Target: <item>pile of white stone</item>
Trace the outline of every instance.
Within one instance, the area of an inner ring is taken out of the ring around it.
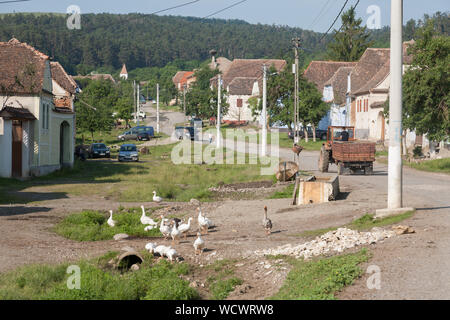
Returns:
[[[369,232],[360,232],[346,228],[341,228],[329,232],[309,242],[298,245],[289,244],[276,248],[256,251],[256,255],[286,255],[293,256],[298,258],[302,257],[306,259],[324,254],[339,253],[356,246],[367,245],[373,244],[395,235],[395,232],[378,228],[374,228]]]

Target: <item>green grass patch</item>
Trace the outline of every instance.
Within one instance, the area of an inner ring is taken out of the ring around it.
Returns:
[[[405,164],[415,169],[424,171],[442,173],[450,174],[450,158],[445,158],[443,159],[429,160],[423,161],[419,163],[408,163],[404,161],[404,165]]]
[[[113,218],[116,222],[116,227],[111,227],[106,223],[110,213],[90,210],[86,210],[79,213],[71,214],[54,226],[54,231],[58,234],[66,238],[78,241],[88,241],[111,240],[115,234],[125,233],[130,236],[145,237],[157,237],[161,236],[159,228],[155,228],[149,231],[144,231],[145,226],[141,224],[140,219],[142,213],[140,208],[124,209],[122,208],[117,211],[113,212]]]
[[[113,200],[124,202],[146,202],[152,200],[154,190],[167,201],[189,201],[193,198],[203,201],[213,200],[213,194],[208,189],[221,183],[228,184],[244,182],[264,181],[269,177],[261,175],[262,164],[249,164],[249,154],[244,156],[245,164],[237,164],[238,153],[230,151],[235,160],[234,164],[194,164],[193,160],[190,164],[176,164],[171,160],[172,150],[177,144],[149,147],[150,155],[140,155],[140,163],[120,163],[116,161],[93,160],[83,161],[76,161],[73,169],[64,169],[46,176],[32,179],[24,182],[19,182],[13,179],[0,179],[0,191],[15,191],[4,198],[2,202],[8,204],[11,196],[16,196],[20,198],[20,191],[33,191],[27,189],[35,186],[39,187],[39,192],[46,192],[46,199],[53,193],[57,196],[67,195],[86,196],[98,196]],[[191,145],[191,153],[193,158],[193,149]]]
[[[268,198],[270,199],[279,199],[288,198],[292,198],[293,192],[295,187],[295,183],[289,185],[282,190],[281,191],[277,191]]]
[[[242,279],[234,276],[235,270],[236,259],[225,259],[223,260],[218,260],[211,264],[206,267],[211,270],[214,270],[215,274],[208,277],[206,282],[212,299],[217,300],[223,300],[227,298],[229,294],[233,291],[235,287],[243,283]]]
[[[366,249],[363,249],[357,253],[341,255],[328,258],[323,258],[318,260],[306,261],[289,257],[284,258],[293,266],[279,292],[270,298],[273,300],[335,300],[335,293],[347,286],[351,285],[363,272],[359,265],[369,260],[370,256]]]
[[[408,212],[401,214],[393,216],[381,218],[376,219],[374,214],[366,214],[361,217],[354,220],[350,223],[342,226],[336,227],[332,227],[320,229],[312,230],[305,231],[297,235],[292,236],[309,237],[315,237],[320,236],[330,231],[336,230],[342,227],[346,227],[354,230],[363,231],[369,230],[375,227],[380,227],[392,225],[398,223],[411,217],[414,215],[415,211],[408,211]]]
[[[118,271],[110,269],[104,269],[101,262],[106,261],[115,256],[115,253],[109,253],[98,259],[78,261],[75,265],[80,266],[80,289],[68,289],[67,282],[72,283],[69,278],[74,274],[67,274],[68,263],[55,266],[39,265],[32,265],[23,267],[11,272],[0,274],[0,300],[185,300],[198,299],[199,295],[194,289],[189,287],[189,282],[182,279],[179,276],[189,274],[190,268],[186,263],[172,264],[164,260],[155,263],[153,257],[147,253],[143,253],[144,257],[140,270],[133,272],[127,272],[122,274]]]

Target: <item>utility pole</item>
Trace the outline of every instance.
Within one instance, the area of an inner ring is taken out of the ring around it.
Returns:
[[[133,94],[134,110],[134,122],[136,122],[137,121],[136,116],[137,116],[136,105],[136,83],[134,79],[133,84]]]
[[[221,143],[220,145],[221,136],[220,134],[221,118],[221,84],[222,80],[221,75],[220,73],[218,76],[218,101],[216,125],[217,129],[216,140],[216,147],[219,148],[220,148]]]
[[[186,116],[186,94],[187,86],[188,85],[184,84],[183,89],[183,107],[184,113]]]
[[[297,36],[296,38],[292,39],[294,45],[295,57],[295,79],[294,100],[294,143],[298,143],[299,142],[298,131],[298,117],[299,101],[298,97],[299,85],[299,57],[298,50],[300,46],[300,40]]]
[[[159,83],[157,83],[157,101],[156,99],[157,103],[157,133],[160,133],[160,119],[159,115],[160,117],[159,106]]]
[[[402,88],[403,58],[402,37],[403,5],[403,0],[391,0],[391,33],[390,56],[390,102],[389,119],[389,144],[388,167],[388,198],[387,209],[377,210],[376,216],[380,217],[392,215],[412,210],[412,208],[403,208],[402,189],[402,160],[401,156],[402,152]]]
[[[262,136],[261,155],[266,157],[267,153],[267,68],[265,64],[263,66],[263,91],[262,112]]]
[[[139,122],[140,114],[139,115],[140,109],[140,86],[138,82],[137,87],[137,98],[136,96],[137,104],[137,126],[139,126]]]

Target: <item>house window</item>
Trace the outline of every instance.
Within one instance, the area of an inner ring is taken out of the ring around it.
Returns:
[[[243,105],[243,100],[241,99],[237,99],[237,107],[241,108]]]
[[[45,120],[46,122],[46,104],[43,104],[42,111],[42,129],[45,129],[46,127]]]
[[[43,104],[42,122],[42,128],[44,129],[48,129],[49,127],[49,105],[47,104]]]

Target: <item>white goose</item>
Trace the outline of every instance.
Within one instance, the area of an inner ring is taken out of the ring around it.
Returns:
[[[149,253],[153,253],[156,247],[156,243],[148,243],[145,245],[145,249],[149,251]]]
[[[178,228],[179,231],[183,234],[184,234],[185,240],[187,237],[187,235],[189,231],[191,226],[191,222],[193,219],[194,218],[190,217],[187,224],[181,224]]]
[[[207,234],[208,232],[208,228],[209,228],[214,225],[213,224],[212,221],[205,216],[203,216],[200,208],[198,208],[199,213],[198,218],[198,222],[200,229],[203,233],[204,230]]]
[[[163,245],[160,245],[158,246],[154,249],[154,253],[158,254],[162,257],[166,255],[164,254],[171,248]]]
[[[169,248],[169,249],[164,252],[164,254],[169,260],[170,261],[172,262],[177,259],[178,255],[178,254],[176,250],[170,247]]]
[[[146,214],[144,206],[141,206],[142,211],[142,215],[140,219],[141,223],[145,225],[148,225],[157,226],[157,222],[156,222],[151,218],[147,216],[146,215]]]
[[[193,245],[195,250],[195,255],[197,255],[200,251],[200,254],[202,254],[204,247],[205,243],[203,239],[201,237],[201,233],[198,232],[197,235],[197,239],[195,240]]]
[[[159,196],[156,195],[156,191],[153,191],[153,201],[158,203],[162,202],[163,199]]]
[[[160,219],[161,217],[160,231],[163,235],[166,240],[170,236],[172,229],[170,226],[163,224],[167,221],[169,220],[165,219],[164,218],[161,214]]]
[[[108,220],[107,219],[107,224],[111,227],[115,227],[116,221],[112,219],[113,212],[112,210],[108,211],[110,212],[110,216]]]
[[[179,240],[181,233],[178,228],[178,224],[179,223],[175,222],[173,227],[171,231],[172,243],[173,246],[174,244],[175,243],[179,243]]]

